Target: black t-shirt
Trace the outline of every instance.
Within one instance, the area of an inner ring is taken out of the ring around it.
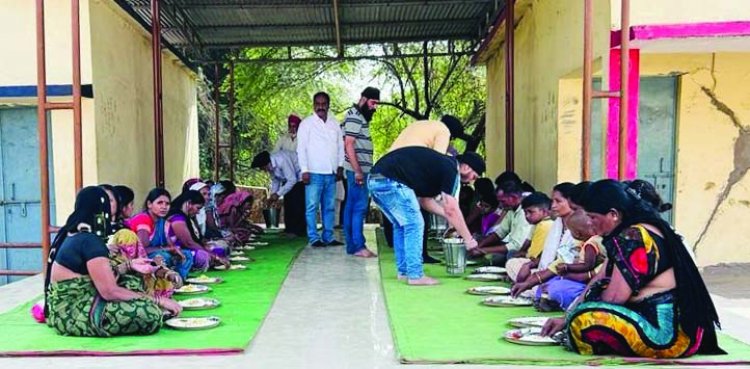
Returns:
[[[372,168],[371,173],[377,173],[403,184],[414,190],[418,197],[435,197],[444,192],[450,194],[454,193],[458,172],[456,159],[429,148],[416,146],[409,146],[392,151],[381,158]]]
[[[87,262],[98,257],[109,257],[109,251],[104,242],[100,238],[93,234],[86,232],[82,232],[68,236],[63,242],[56,254],[54,261],[76,273],[83,275],[88,275]]]

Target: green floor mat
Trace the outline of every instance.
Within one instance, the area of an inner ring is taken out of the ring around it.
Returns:
[[[720,335],[720,345],[730,355],[714,356],[698,356],[687,359],[671,360],[648,360],[632,358],[597,356],[583,356],[565,350],[558,346],[535,347],[517,345],[505,341],[500,337],[510,328],[506,321],[516,317],[544,315],[535,311],[533,307],[490,307],[479,304],[484,297],[465,294],[467,288],[491,283],[474,282],[448,276],[443,265],[425,265],[426,275],[438,278],[442,284],[437,286],[421,287],[409,286],[397,280],[393,250],[384,245],[382,232],[378,231],[380,267],[384,294],[393,335],[400,361],[406,363],[466,363],[489,364],[544,365],[615,365],[640,363],[693,365],[728,364],[750,364],[750,346],[725,335]],[[558,313],[546,315],[562,315]]]
[[[246,264],[249,269],[233,271],[216,271],[205,273],[211,276],[221,276],[225,283],[211,285],[212,291],[206,294],[176,297],[180,299],[199,296],[217,298],[222,303],[217,309],[184,312],[182,316],[200,316],[215,315],[222,319],[221,325],[214,329],[199,331],[177,331],[164,327],[156,335],[103,338],[61,337],[44,324],[35,323],[29,313],[32,301],[0,316],[0,356],[32,356],[77,355],[95,356],[221,353],[242,352],[255,335],[269,311],[294,260],[306,243],[303,239],[289,240],[277,235],[270,235],[262,239],[271,243],[248,253],[256,261]]]

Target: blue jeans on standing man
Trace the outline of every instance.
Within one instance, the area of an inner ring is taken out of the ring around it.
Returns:
[[[363,232],[364,223],[366,218],[367,212],[369,194],[368,189],[368,174],[364,173],[364,181],[362,185],[357,184],[355,180],[355,172],[346,170],[347,188],[347,195],[344,212],[344,229],[347,253],[351,255],[366,248]]]
[[[308,240],[311,244],[319,240],[327,244],[334,240],[334,235],[333,230],[335,219],[335,208],[336,176],[333,174],[324,174],[310,173],[310,183],[305,186],[306,219]],[[323,226],[322,237],[318,235],[317,228],[317,211],[321,207],[321,218]]]
[[[376,178],[370,177],[368,184],[373,200],[383,213],[393,225],[393,239],[397,270],[399,276],[404,276],[410,279],[418,279],[424,276],[422,254],[423,232],[425,224],[420,212],[420,207],[415,192],[407,186],[385,177],[375,174]]]

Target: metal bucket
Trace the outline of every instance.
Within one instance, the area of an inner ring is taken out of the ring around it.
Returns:
[[[433,239],[441,239],[441,235],[445,232],[448,227],[447,220],[441,216],[430,213],[429,216],[429,220],[430,224],[429,229],[430,237]]]
[[[456,276],[464,274],[466,263],[466,248],[463,240],[459,238],[445,238],[440,241],[443,248],[445,260],[446,270],[447,274]]]
[[[263,210],[263,214],[266,226],[267,229],[274,228],[278,228],[279,224],[278,209],[276,208],[269,208]]]

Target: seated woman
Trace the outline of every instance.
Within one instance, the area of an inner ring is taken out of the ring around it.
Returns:
[[[210,248],[202,243],[200,232],[194,220],[195,216],[203,206],[205,201],[202,195],[198,191],[188,190],[177,197],[171,204],[170,209],[167,215],[167,233],[170,243],[182,249],[187,253],[193,253],[193,269],[206,270],[213,265],[228,264],[220,259]]]
[[[718,315],[697,268],[688,254],[680,239],[652,206],[623,184],[612,180],[602,180],[591,185],[583,201],[583,205],[598,234],[602,235],[608,256],[606,267],[590,282],[580,304],[571,308],[566,318],[550,319],[543,329],[543,334],[549,335],[565,329],[566,345],[573,351],[587,355],[613,354],[654,358],[671,358],[686,357],[696,354],[723,354],[717,343],[715,328],[719,323]]]
[[[253,199],[249,192],[239,190],[228,195],[218,207],[221,224],[233,234],[236,243],[243,244],[251,240],[255,231],[253,227],[250,227],[246,220],[249,214]]]
[[[481,178],[476,180],[474,184],[475,196],[473,205],[465,212],[462,211],[470,231],[473,234],[480,236],[485,235],[497,221],[500,215],[494,211],[497,210],[499,203],[497,199],[492,181],[487,178]]]
[[[114,267],[118,267],[123,264],[132,263],[136,260],[147,257],[146,251],[142,246],[136,234],[129,229],[121,229],[114,234],[109,240],[110,259]],[[182,280],[178,273],[168,268],[164,262],[162,257],[158,256],[152,260],[152,265],[156,267],[153,273],[143,274],[142,277],[146,291],[149,295],[169,298],[173,295],[174,289],[182,286]]]
[[[568,217],[565,222],[575,240],[582,242],[581,246],[573,248],[559,248],[558,258],[545,269],[535,272],[523,282],[515,284],[511,291],[512,295],[516,296],[522,292],[540,284],[535,295],[539,310],[546,311],[565,309],[581,294],[595,273],[595,269],[603,262],[605,252],[601,243],[601,237],[596,235],[592,227],[591,221],[583,211],[579,210]],[[567,254],[577,250],[578,255]]]
[[[529,260],[521,267],[516,276],[515,282],[522,283],[530,276],[532,272],[545,269],[557,258],[559,248],[572,248],[575,242],[565,223],[565,219],[569,218],[573,214],[570,201],[572,189],[576,186],[569,182],[563,182],[558,184],[553,187],[551,199],[552,200],[551,209],[552,215],[555,219],[546,237],[541,255],[538,259]]]
[[[219,183],[209,186],[209,198],[204,207],[206,218],[204,237],[208,239],[220,239],[230,241],[232,238],[231,232],[227,230],[223,229],[218,211],[218,207],[222,204],[226,195],[226,189]]]
[[[76,198],[75,209],[59,232],[53,244],[48,264],[46,284],[46,311],[47,323],[61,335],[107,337],[121,335],[137,335],[152,334],[159,330],[163,317],[162,308],[176,315],[181,312],[181,307],[174,300],[146,295],[138,278],[128,278],[127,272],[133,271],[142,274],[152,273],[153,269],[148,259],[138,258],[119,267],[117,276],[110,265],[109,252],[104,240],[109,233],[110,207],[107,194],[102,188],[91,186],[80,191]]]
[[[170,243],[167,234],[167,227],[165,219],[169,210],[171,199],[169,192],[161,188],[154,188],[148,193],[144,206],[144,211],[133,217],[129,223],[130,229],[136,233],[147,253],[150,258],[154,258],[158,256],[162,257],[166,265],[180,274],[182,280],[186,279],[189,272],[193,264],[193,254],[188,252],[184,252],[177,246]]]
[[[114,187],[108,184],[101,184],[98,186],[105,191],[108,196],[110,207],[110,214],[112,215],[111,220],[110,228],[110,232],[114,233],[115,231],[119,230],[118,226],[116,222],[116,216],[117,210],[119,206],[119,198],[115,192]]]
[[[132,189],[123,185],[117,185],[113,187],[115,196],[118,198],[118,209],[115,215],[115,223],[117,226],[117,230],[124,228],[129,228],[128,221],[133,216],[134,206],[134,201],[135,195]]]

